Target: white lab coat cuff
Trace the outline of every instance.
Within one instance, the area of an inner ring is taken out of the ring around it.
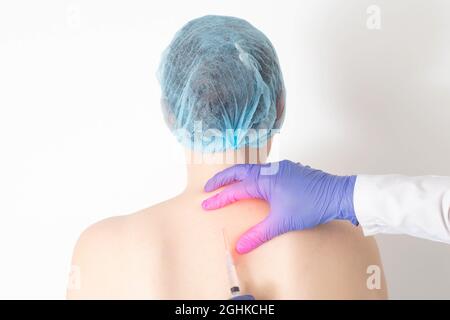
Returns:
[[[404,234],[432,240],[450,243],[450,177],[434,176],[410,177],[398,175],[358,175],[355,183],[354,196],[354,204],[355,214],[366,236],[373,235],[379,233]]]

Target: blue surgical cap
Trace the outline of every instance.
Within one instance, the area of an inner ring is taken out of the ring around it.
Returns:
[[[221,152],[231,149],[238,149],[245,146],[258,147],[267,141],[281,126],[284,116],[284,87],[282,75],[276,53],[269,39],[260,31],[244,20],[233,17],[209,15],[190,21],[177,32],[170,44],[163,54],[158,73],[162,91],[162,106],[168,125],[179,141],[185,146],[203,152]]]

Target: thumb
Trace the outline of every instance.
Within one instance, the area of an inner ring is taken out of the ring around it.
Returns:
[[[277,230],[281,229],[276,226],[276,220],[269,214],[265,219],[256,225],[252,227],[241,236],[238,241],[236,245],[236,249],[238,253],[243,254],[247,253],[253,250],[268,241],[279,235]]]

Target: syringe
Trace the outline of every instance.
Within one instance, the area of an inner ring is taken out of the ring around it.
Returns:
[[[253,296],[248,294],[244,295],[241,294],[240,289],[239,279],[237,273],[233,258],[229,248],[228,240],[224,228],[222,230],[224,242],[226,257],[226,263],[227,271],[230,283],[230,288],[231,296],[230,300],[256,300]]]

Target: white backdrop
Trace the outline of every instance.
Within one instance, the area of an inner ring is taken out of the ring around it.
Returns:
[[[79,233],[90,224],[108,216],[132,212],[168,198],[182,190],[185,169],[173,160],[180,152],[164,124],[159,105],[159,89],[155,74],[161,53],[177,29],[190,19],[207,14],[235,15],[246,19],[266,33],[277,49],[284,74],[287,91],[287,111],[285,125],[279,138],[280,156],[338,173],[389,173],[450,175],[450,2],[434,0],[348,1],[193,1],[0,1],[0,298],[64,298],[72,250]],[[379,236],[379,243],[387,276],[391,298],[450,298],[450,246],[399,236]]]

